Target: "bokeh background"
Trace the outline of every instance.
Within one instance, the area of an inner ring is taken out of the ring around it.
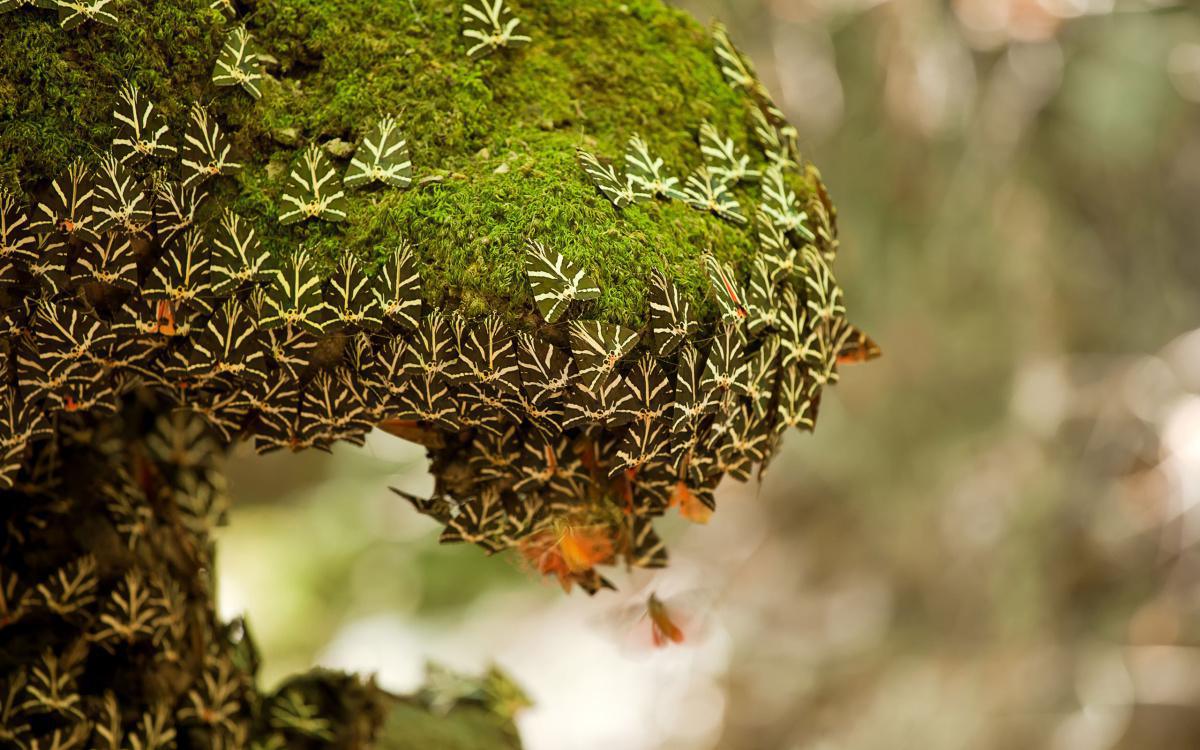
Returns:
[[[234,458],[234,522],[221,533],[220,586],[224,614],[247,613],[263,652],[267,684],[316,664],[375,673],[386,688],[407,692],[421,683],[427,657],[470,673],[497,662],[536,702],[518,721],[531,750],[823,750],[1200,748],[1200,346],[1200,142],[1200,10],[1189,4],[1100,0],[679,0],[702,20],[723,19],[798,127],[806,156],[819,165],[840,208],[843,240],[838,269],[855,320],[882,343],[884,359],[850,370],[825,402],[816,436],[793,434],[763,484],[725,484],[709,527],[665,522],[675,564],[665,575],[622,580],[622,594],[566,597],[513,562],[436,543],[436,528],[386,488],[429,492],[421,451],[386,435],[373,435],[366,449],[339,448],[330,456]],[[638,607],[652,589],[686,617],[687,643],[654,651]]]

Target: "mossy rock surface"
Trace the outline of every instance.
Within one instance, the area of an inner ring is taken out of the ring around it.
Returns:
[[[238,89],[218,89],[210,83],[212,67],[231,22],[205,0],[127,0],[118,13],[137,22],[62,31],[48,12],[26,10],[5,15],[0,31],[0,183],[33,191],[77,156],[94,159],[106,151],[114,133],[112,114],[120,85],[135,81],[181,134],[191,103],[210,103],[248,168],[212,188],[217,198],[256,223],[259,235],[275,254],[311,247],[327,269],[346,252],[375,266],[404,238],[416,243],[428,300],[456,305],[467,315],[498,309],[517,319],[531,309],[523,265],[527,239],[537,239],[594,272],[604,294],[583,316],[636,326],[643,322],[649,270],[666,269],[706,318],[715,314],[701,257],[707,250],[742,267],[754,248],[752,228],[736,226],[677,201],[657,201],[617,210],[592,186],[575,159],[577,145],[619,162],[629,137],[640,133],[680,179],[702,163],[696,133],[705,118],[759,159],[751,136],[748,99],[723,79],[707,29],[658,0],[525,0],[511,5],[533,43],[474,61],[466,57],[458,4],[436,0],[279,0],[239,3],[240,15],[261,51],[274,58],[259,102]],[[408,190],[380,189],[353,192],[347,223],[316,221],[284,228],[277,220],[288,165],[308,143],[326,144],[327,152],[344,154],[384,113],[396,114],[413,150],[414,186]],[[813,194],[803,175],[793,176],[802,201]],[[743,210],[751,216],[752,198],[739,190]]]

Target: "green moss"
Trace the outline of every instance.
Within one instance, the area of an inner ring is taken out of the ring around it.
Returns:
[[[26,11],[7,15],[0,31],[0,92],[19,91],[0,105],[0,181],[32,188],[73,156],[99,154],[112,136],[111,112],[117,88],[127,76],[139,82],[178,127],[191,100],[209,101],[236,136],[236,147],[249,167],[219,193],[256,224],[273,253],[311,246],[327,264],[347,251],[373,262],[388,253],[402,235],[416,242],[430,299],[459,302],[469,314],[495,308],[520,317],[529,305],[522,267],[526,240],[536,238],[596,272],[605,289],[591,316],[637,326],[644,318],[646,271],[663,267],[686,289],[704,316],[714,314],[700,260],[705,251],[742,264],[753,250],[752,233],[676,202],[641,205],[618,211],[597,193],[576,163],[574,149],[581,144],[607,158],[619,158],[629,135],[640,132],[680,178],[701,162],[695,132],[706,117],[745,148],[751,148],[747,102],[722,79],[706,28],[656,0],[514,0],[513,6],[534,44],[473,62],[465,57],[457,4],[436,0],[265,0],[247,3],[243,19],[262,48],[277,60],[259,103],[239,91],[206,86],[226,25],[204,0],[128,0],[122,12],[137,21],[119,29],[89,27],[84,34],[59,31],[49,14]],[[275,222],[286,166],[304,144],[337,139],[356,143],[380,114],[397,113],[410,140],[418,184],[411,190],[354,192],[349,223],[311,222],[287,229]]]

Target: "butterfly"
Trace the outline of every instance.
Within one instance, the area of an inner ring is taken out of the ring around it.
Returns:
[[[249,313],[242,304],[235,299],[229,299],[210,317],[202,331],[194,340],[194,353],[199,361],[204,363],[206,372],[212,377],[238,379],[267,377],[266,361],[267,351]]]
[[[143,235],[153,220],[151,200],[148,195],[145,182],[136,178],[115,156],[109,155],[102,161],[99,176],[95,183],[94,210],[98,217],[94,228],[99,232],[113,230],[132,235]]]
[[[789,283],[803,275],[803,264],[799,252],[785,234],[760,207],[756,216],[756,228],[760,254],[770,266],[772,282],[778,283]]]
[[[467,367],[473,379],[481,385],[496,388],[514,395],[521,391],[518,360],[512,332],[498,315],[492,314],[469,326],[459,348],[460,359]]]
[[[402,241],[393,253],[390,262],[384,264],[373,290],[378,305],[383,316],[411,330],[418,328],[422,303],[421,280],[415,257],[407,241]]]
[[[647,465],[664,458],[670,448],[667,431],[659,421],[635,421],[624,434],[615,452],[609,476],[615,476],[624,471],[636,471]]]
[[[211,278],[212,292],[216,297],[226,297],[254,285],[260,284],[271,279],[272,273],[268,266],[270,256],[261,246],[251,225],[239,215],[227,209],[223,215],[212,242]]]
[[[717,178],[730,184],[757,181],[761,176],[759,171],[751,169],[749,156],[740,152],[732,139],[723,137],[709,121],[703,121],[699,131],[701,151],[709,171]]]
[[[337,174],[327,158],[318,145],[312,144],[297,157],[290,170],[287,184],[281,197],[284,207],[279,216],[280,222],[285,225],[293,224],[314,218],[319,218],[337,222],[345,221],[347,217],[348,203]]]
[[[625,380],[630,397],[620,403],[619,412],[628,417],[629,421],[649,425],[660,421],[665,415],[672,400],[670,383],[654,356],[645,353],[638,361]]]
[[[652,273],[649,298],[650,337],[656,352],[659,356],[666,356],[672,353],[680,344],[693,336],[697,328],[697,323],[691,314],[690,304],[686,298],[681,298],[677,286],[669,280],[663,272],[656,270]]]
[[[209,281],[209,267],[211,259],[211,246],[203,231],[197,227],[193,227],[169,241],[161,258],[152,266],[150,275],[143,287],[143,294],[150,299],[164,299],[172,303],[176,308],[207,312],[211,310],[211,289]]]
[[[808,375],[807,368],[801,365],[783,367],[778,384],[777,415],[782,428],[792,427],[809,431],[814,429],[821,387],[819,383]]]
[[[564,406],[563,429],[591,426],[618,426],[632,420],[632,415],[621,412],[624,402],[630,398],[627,388],[620,377],[612,377],[600,380],[592,387],[577,387],[565,398]]]
[[[400,134],[396,120],[390,115],[382,118],[367,135],[355,152],[343,178],[344,187],[351,189],[361,187],[377,181],[402,190],[411,186],[412,165],[407,142]]]
[[[616,172],[613,166],[601,164],[594,155],[581,148],[577,148],[577,157],[585,172],[600,192],[618,208],[624,208],[634,202],[649,199],[649,194],[641,191],[632,179],[628,178],[622,181]]]
[[[674,386],[674,398],[671,409],[671,431],[677,443],[683,445],[693,444],[697,437],[702,419],[716,409],[717,404],[711,397],[712,393],[701,384],[704,372],[704,363],[701,354],[693,344],[687,344],[680,351]]]
[[[44,231],[56,231],[70,238],[93,241],[99,238],[96,230],[97,218],[94,211],[95,189],[91,173],[82,160],[77,159],[68,166],[67,170],[52,181],[44,199],[37,203],[35,215],[31,228]]]
[[[159,180],[155,188],[155,222],[158,243],[165,245],[172,241],[175,237],[197,225],[197,212],[208,197],[208,193],[198,187],[186,188],[180,183],[168,180]]]
[[[255,99],[259,99],[261,95],[260,85],[264,77],[260,55],[253,49],[251,37],[244,26],[238,26],[231,30],[227,35],[214,67],[212,82],[221,87],[240,86]]]
[[[762,110],[757,108],[752,111],[755,136],[766,156],[770,166],[784,172],[798,168],[797,146],[796,142],[798,135],[791,125],[778,125],[770,120]]]
[[[119,90],[120,102],[112,114],[117,123],[117,134],[112,143],[112,150],[122,163],[136,163],[147,157],[165,158],[175,155],[177,150],[165,118],[156,110],[153,103],[143,97],[141,91],[135,84],[128,83]]]
[[[699,387],[703,390],[725,393],[732,391],[740,393],[745,392],[744,373],[748,365],[743,356],[746,341],[740,327],[735,324],[727,323],[719,327],[706,363],[704,373]]]
[[[594,389],[601,383],[607,380],[621,361],[636,345],[639,337],[637,332],[619,325],[593,321],[572,321],[569,330],[572,348],[582,381],[587,389]]]
[[[503,534],[506,516],[499,492],[492,487],[485,487],[476,497],[468,499],[457,506],[459,512],[451,517],[439,539],[440,543],[457,543],[468,542],[476,544],[490,553],[500,552],[505,546],[497,539]]]
[[[730,189],[729,184],[706,166],[702,166],[687,178],[685,190],[688,203],[697,210],[708,211],[721,218],[739,225],[747,223],[747,218],[742,214],[740,206]]]
[[[749,317],[749,313],[742,288],[736,281],[732,271],[728,265],[720,262],[710,254],[705,254],[705,261],[711,283],[724,319],[728,322],[739,322],[745,320]]]
[[[780,342],[783,353],[782,365],[787,366],[816,363],[820,354],[816,348],[816,333],[810,322],[809,310],[792,285],[786,285],[783,294],[783,303],[780,309],[780,327],[781,331]]]
[[[628,556],[629,563],[635,567],[649,569],[657,569],[666,567],[668,563],[668,555],[665,545],[654,529],[650,518],[635,517],[630,520],[630,542]]]
[[[74,284],[98,283],[132,292],[138,288],[138,273],[137,260],[129,238],[115,233],[108,233],[97,241],[86,243],[76,259],[76,268],[72,274],[71,279]]]
[[[318,335],[325,329],[324,306],[321,295],[321,279],[312,269],[312,258],[308,252],[301,248],[288,260],[282,269],[273,269],[271,282],[266,288],[264,316],[258,320],[258,326],[264,330],[283,326],[299,327]]]
[[[471,44],[467,51],[469,58],[475,59],[489,55],[502,48],[517,46],[530,43],[531,37],[515,33],[521,21],[514,16],[503,0],[474,0],[462,4],[462,21],[464,26],[462,34]]]
[[[230,157],[232,146],[222,132],[216,120],[210,117],[207,110],[197,103],[190,109],[188,126],[185,132],[182,157],[182,166],[186,175],[182,183],[183,187],[191,187],[215,176],[232,174],[241,170],[242,165]]]
[[[570,356],[542,338],[522,332],[517,335],[517,348],[518,364],[526,397],[533,404],[544,404],[560,401],[576,374],[573,360]]]
[[[59,24],[65,30],[72,30],[87,21],[94,21],[108,25],[118,25],[119,21],[115,13],[110,6],[115,4],[115,0],[54,0],[58,10]]]
[[[637,194],[668,199],[686,200],[686,196],[680,188],[679,178],[664,173],[664,160],[651,155],[645,141],[639,135],[634,135],[628,142],[625,157],[625,166],[627,179],[636,190]]]
[[[0,187],[0,286],[17,283],[19,279],[18,269],[21,264],[37,258],[37,239],[31,230],[31,223],[27,212],[14,195]]]
[[[525,260],[526,271],[539,311],[544,319],[551,324],[558,322],[569,308],[570,304],[576,300],[585,301],[597,299],[602,291],[585,270],[569,261],[559,253],[549,250],[536,241],[530,240]]]
[[[843,322],[839,325],[839,329],[835,338],[838,344],[837,349],[837,358],[838,364],[855,364],[870,361],[882,357],[882,351],[878,344],[863,331],[852,325]]]
[[[805,224],[808,218],[807,213],[797,209],[797,197],[788,185],[781,170],[776,164],[767,169],[764,175],[762,186],[763,199],[760,208],[764,215],[769,218],[774,226],[784,233],[792,233],[808,241],[815,239],[815,235]]]
[[[372,279],[363,273],[356,259],[351,254],[346,254],[333,275],[327,282],[324,294],[324,305],[327,312],[331,313],[332,321],[330,325],[332,329],[338,330],[362,328],[377,329],[382,325],[382,319],[377,298],[372,287]]]
[[[751,266],[751,272],[747,292],[747,328],[751,335],[756,336],[766,331],[776,329],[779,325],[779,308],[773,271],[765,255],[760,254],[755,256]]]

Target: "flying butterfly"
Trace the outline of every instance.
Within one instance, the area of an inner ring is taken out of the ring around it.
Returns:
[[[393,253],[391,260],[383,265],[373,289],[379,308],[384,318],[395,322],[410,330],[418,328],[422,304],[421,279],[411,245],[406,241],[402,241]]]
[[[326,328],[323,318],[324,308],[321,293],[321,279],[312,269],[312,258],[308,252],[301,248],[279,269],[272,269],[273,276],[266,290],[264,315],[257,321],[260,329],[271,329],[283,326],[299,327],[318,335]]]
[[[759,171],[751,169],[749,156],[741,153],[732,139],[723,137],[711,123],[706,120],[702,123],[699,131],[701,151],[709,171],[719,179],[730,184],[758,181],[761,175]]]
[[[705,262],[718,304],[721,310],[723,319],[729,322],[738,322],[746,320],[749,315],[744,293],[741,286],[736,281],[731,268],[726,264],[719,261],[712,254],[705,254]]]
[[[182,166],[186,175],[183,180],[183,188],[191,187],[219,175],[229,175],[240,171],[242,165],[230,157],[232,146],[215,119],[210,117],[207,109],[198,103],[194,103],[189,114],[189,123],[185,131],[182,155]]]
[[[637,332],[619,325],[593,321],[572,321],[569,329],[572,349],[582,381],[587,389],[594,390],[602,383],[610,379],[618,364],[636,346],[639,336]]]
[[[612,165],[603,165],[593,154],[581,148],[577,148],[577,156],[580,163],[585,172],[600,192],[618,208],[624,208],[637,201],[649,199],[649,194],[643,192],[628,176],[623,182]]]
[[[345,221],[347,217],[348,203],[339,178],[332,165],[319,146],[312,144],[296,158],[290,170],[288,181],[281,198],[284,205],[279,217],[281,224],[288,225],[315,218],[338,222]]]
[[[514,47],[530,43],[530,36],[515,33],[520,23],[503,0],[471,0],[462,4],[463,35],[471,45],[466,52],[471,59],[477,59],[491,54],[502,48]]]
[[[212,292],[216,297],[226,297],[248,287],[270,280],[272,273],[269,267],[269,255],[261,246],[251,225],[237,214],[227,209],[223,215],[212,242],[211,278]]]
[[[192,227],[183,234],[167,242],[164,253],[151,269],[149,277],[144,284],[143,293],[147,298],[168,300],[177,309],[208,312],[212,310],[209,269],[211,260],[211,248],[208,239],[200,228]]]
[[[650,155],[648,144],[639,136],[635,134],[628,142],[625,157],[625,166],[627,178],[635,188],[637,193],[667,199],[686,200],[686,196],[680,188],[680,179],[664,173],[664,159]]]
[[[255,99],[259,99],[261,95],[260,84],[264,77],[260,55],[253,49],[251,37],[244,26],[238,26],[228,33],[215,65],[212,77],[213,83],[221,87],[240,86]]]
[[[597,299],[601,293],[600,288],[584,269],[570,262],[558,252],[549,250],[537,241],[529,240],[529,252],[525,256],[525,268],[539,311],[547,322],[553,324],[559,321],[575,300],[584,301]]]
[[[401,136],[396,119],[389,115],[382,118],[372,129],[355,152],[343,178],[343,184],[348,189],[355,189],[377,181],[396,188],[405,189],[412,184],[412,165],[407,141]]]
[[[90,171],[80,158],[70,164],[65,172],[52,181],[43,199],[37,203],[35,215],[31,228],[43,231],[57,231],[68,237],[89,241],[98,240],[94,208],[95,192],[94,181]]]
[[[99,240],[86,243],[76,259],[76,266],[71,276],[72,283],[79,285],[90,283],[98,283],[132,292],[138,288],[138,273],[137,260],[129,237],[110,232]]]
[[[371,278],[364,274],[356,259],[347,253],[327,283],[324,294],[324,306],[331,315],[330,327],[334,330],[352,330],[360,328],[376,329],[383,325],[377,298],[373,293]]]
[[[117,134],[112,143],[113,153],[124,163],[136,163],[147,157],[161,158],[173,156],[177,150],[165,119],[155,108],[152,102],[144,98],[136,84],[128,83],[119,90],[120,102],[112,114],[118,125]]]
[[[88,21],[94,21],[108,25],[115,26],[119,24],[119,20],[111,6],[115,6],[117,0],[54,0],[58,10],[59,24],[65,30],[71,30]]]
[[[687,177],[685,188],[686,198],[689,205],[698,210],[711,212],[718,217],[739,225],[747,223],[747,219],[732,192],[728,182],[713,172],[707,166],[703,166]]]

